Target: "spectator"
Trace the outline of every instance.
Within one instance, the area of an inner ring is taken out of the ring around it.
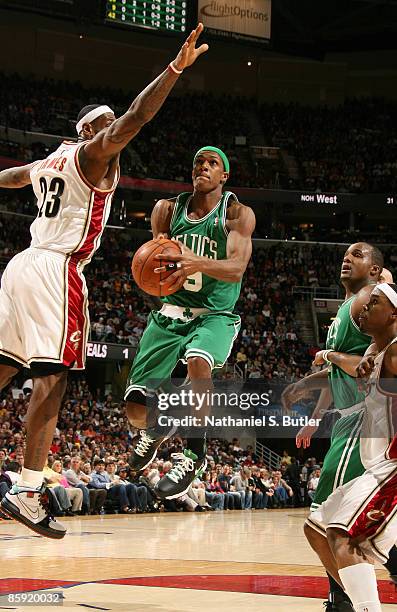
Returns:
[[[315,494],[318,484],[321,473],[321,468],[317,465],[316,465],[311,475],[307,485],[307,492],[309,497],[311,501],[314,501]]]
[[[74,516],[74,513],[71,509],[72,505],[70,499],[67,494],[66,489],[61,483],[62,475],[56,472],[52,468],[48,467],[48,462],[43,471],[44,481],[47,486],[47,491],[50,496],[50,507],[54,512],[55,516]],[[82,492],[79,490],[80,494],[82,498]]]
[[[251,477],[251,470],[247,467],[243,467],[231,478],[230,483],[234,488],[240,495],[241,499],[241,509],[251,509],[252,503],[253,488],[249,481]]]
[[[218,481],[223,491],[227,494],[226,507],[229,507],[231,509],[242,509],[242,497],[239,492],[236,491],[234,485],[232,485],[231,480],[232,479],[230,467],[229,465],[224,465],[221,472],[218,476]]]
[[[119,512],[127,514],[136,513],[137,511],[138,501],[135,489],[132,487],[128,487],[128,491],[126,485],[120,483],[120,478],[116,473],[116,465],[113,458],[109,458],[106,462],[106,464],[98,463],[96,470],[97,481],[105,483],[105,487],[108,491],[108,498],[116,502]]]
[[[287,466],[291,464],[291,458],[287,450],[284,450],[283,453],[281,461],[281,465],[284,464]]]
[[[213,509],[206,499],[206,495],[205,486],[203,482],[197,477],[191,484],[186,494],[197,504],[196,511],[198,507],[205,510],[211,510]]]
[[[127,492],[131,489],[134,493],[133,498],[137,500],[137,512],[146,512],[149,510],[149,506],[153,507],[155,497],[148,488],[144,484],[139,482],[139,476],[136,482],[133,482],[129,474],[129,468],[125,467],[120,467],[118,471],[119,483],[126,486]]]
[[[81,513],[86,515],[90,513],[91,508],[90,501],[90,492],[87,485],[91,482],[91,477],[85,474],[81,469],[82,460],[80,456],[73,456],[70,461],[70,468],[66,470],[64,474],[68,482],[69,486],[79,488],[83,494],[83,501]]]
[[[7,453],[6,449],[0,449],[0,470],[3,469],[4,466],[7,462]]]
[[[274,507],[273,495],[274,497],[274,487],[270,482],[268,477],[269,475],[268,471],[264,468],[260,469],[261,468],[257,467],[253,469],[253,479],[257,490],[261,492],[263,496],[260,505],[260,509],[267,509],[267,507]]]
[[[217,476],[215,472],[206,472],[204,475],[204,480],[205,494],[206,502],[215,510],[219,510],[228,509],[227,505],[225,509],[225,499],[227,494],[221,489]]]
[[[71,513],[77,513],[81,511],[83,500],[83,493],[81,489],[75,487],[71,487],[68,482],[66,478],[62,472],[62,464],[60,460],[55,460],[52,464],[51,468],[54,473],[58,475],[59,479],[58,481],[65,489],[68,497],[71,503]]]
[[[291,487],[281,477],[281,472],[278,470],[272,472],[272,482],[274,486],[275,497],[279,506],[283,508],[286,507],[288,500],[293,497],[293,491]]]

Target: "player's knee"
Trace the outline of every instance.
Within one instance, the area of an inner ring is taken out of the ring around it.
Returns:
[[[56,390],[59,394],[60,395],[60,399],[62,399],[66,391],[68,376],[68,372],[67,370],[55,375],[56,379],[55,386]]]
[[[60,399],[62,399],[64,394],[66,390],[68,373],[68,370],[64,370],[64,371],[49,375],[50,376],[46,377],[48,386],[52,393],[56,395]]]
[[[0,389],[2,389],[10,383],[13,378],[17,375],[19,371],[18,369],[8,365],[1,365],[0,368]]]
[[[127,417],[129,421],[132,426],[137,428],[146,429],[147,425],[147,410],[145,404],[131,401],[127,401],[126,408]]]
[[[208,362],[204,359],[197,356],[195,356],[188,359],[188,374],[190,379],[206,379],[211,378],[211,368]]]
[[[61,401],[66,390],[68,370],[41,377],[34,378],[32,397],[33,401],[39,397],[42,402],[50,398],[55,404]]]

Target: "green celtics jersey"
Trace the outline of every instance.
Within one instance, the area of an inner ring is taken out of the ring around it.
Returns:
[[[363,333],[353,319],[351,312],[351,306],[355,296],[353,296],[341,305],[336,316],[329,329],[326,344],[326,348],[345,353],[357,355],[363,355],[371,342],[371,337]],[[334,404],[337,409],[342,409],[350,407],[363,400],[366,394],[358,391],[356,379],[350,376],[340,368],[331,363],[329,374],[329,380],[333,396]]]
[[[191,193],[181,193],[176,200],[170,224],[170,230],[171,238],[182,242],[195,253],[200,256],[205,256],[211,259],[218,260],[226,259],[226,245],[228,233],[226,226],[226,215],[229,199],[238,199],[232,192],[225,192],[214,209],[201,219],[193,220],[188,217],[188,209],[192,197]],[[174,294],[163,298],[163,302],[185,307],[198,308],[206,308],[212,311],[232,311],[239,296],[242,282],[223,282],[198,272],[188,277],[182,288]]]

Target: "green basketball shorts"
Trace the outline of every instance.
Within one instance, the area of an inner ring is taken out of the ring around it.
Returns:
[[[186,362],[190,357],[200,357],[207,361],[212,369],[222,367],[230,354],[234,341],[238,334],[241,323],[240,317],[232,313],[207,311],[191,318],[191,313],[199,310],[173,306],[173,315],[180,314],[181,319],[165,316],[159,311],[152,311],[148,320],[148,324],[142,337],[128,377],[125,394],[126,401],[131,393],[138,390],[145,395],[154,393],[161,383],[168,380],[177,363],[181,360]]]
[[[348,482],[364,473],[365,469],[361,462],[360,453],[360,433],[363,415],[362,412],[355,412],[339,419],[332,430],[331,445],[325,457],[318,485],[316,491],[314,500],[311,506],[312,511],[316,510],[338,487]]]

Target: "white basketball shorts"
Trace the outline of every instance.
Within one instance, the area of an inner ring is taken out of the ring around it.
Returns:
[[[66,368],[81,369],[85,368],[86,343],[89,331],[89,323],[87,290],[84,277],[77,264],[73,259],[63,254],[37,248],[30,248],[16,255],[8,264],[1,279],[0,300],[0,362],[17,367],[30,367],[32,376],[40,376],[57,372]]]
[[[367,555],[383,564],[387,561],[389,552],[397,540],[397,461],[385,460],[355,479],[335,490],[330,496],[317,510],[310,514],[306,522],[311,527],[326,537],[326,529],[332,527],[344,530],[356,541]]]

